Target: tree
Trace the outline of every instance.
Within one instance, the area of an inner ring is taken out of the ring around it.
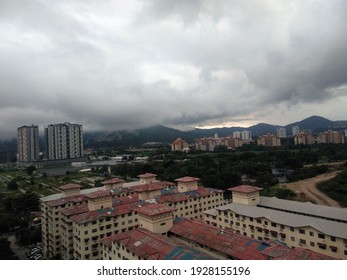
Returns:
[[[31,233],[30,229],[26,228],[22,228],[17,231],[15,235],[17,240],[19,244],[24,246],[29,245],[31,244],[30,239],[31,241]]]
[[[10,246],[10,242],[5,238],[0,238],[0,249],[1,247],[0,254],[0,260],[11,260],[15,259],[15,256]]]
[[[26,173],[30,176],[33,174],[36,169],[36,167],[32,165],[28,166],[26,168]]]
[[[10,190],[16,190],[18,189],[18,185],[16,181],[15,180],[11,180],[7,185],[7,188]]]

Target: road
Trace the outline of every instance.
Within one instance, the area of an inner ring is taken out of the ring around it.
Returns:
[[[328,173],[327,173],[311,178],[291,183],[287,183],[283,185],[289,189],[290,189],[298,194],[303,194],[310,200],[317,204],[322,205],[337,207],[341,207],[341,205],[337,202],[326,195],[317,189],[316,185],[320,182],[328,180],[335,177],[337,173],[336,171]]]
[[[27,248],[20,246],[19,247],[16,243],[16,239],[14,234],[9,234],[7,238],[11,243],[10,245],[12,250],[18,258],[18,259],[23,260],[28,260],[28,259],[25,255]]]

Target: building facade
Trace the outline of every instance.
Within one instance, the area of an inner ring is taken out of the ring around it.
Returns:
[[[155,174],[146,173],[138,176],[141,180],[134,183],[125,183],[119,179],[113,179],[103,182],[104,187],[82,190],[80,185],[68,184],[60,187],[61,193],[41,198],[42,222],[42,241],[44,245],[44,254],[48,259],[58,255],[65,259],[100,259],[102,256],[100,240],[109,236],[135,229],[140,226],[139,216],[142,216],[142,226],[148,226],[153,219],[148,213],[141,212],[141,208],[147,205],[163,205],[168,208],[175,209],[173,217],[184,217],[202,219],[203,211],[224,205],[223,191],[204,187],[198,185],[199,178],[188,177],[178,178],[175,183],[158,181]],[[158,228],[171,226],[165,215],[157,219],[158,223],[154,228]]]
[[[297,145],[311,145],[315,144],[315,140],[311,133],[305,132],[303,132],[305,131],[297,133],[294,137],[294,144]]]
[[[17,131],[17,145],[18,159],[17,157],[18,162],[30,162],[34,161],[39,160],[39,130],[38,126],[34,125],[30,126],[23,126],[18,128]]]
[[[322,144],[344,144],[345,142],[345,137],[343,133],[341,132],[330,130],[317,134],[317,143]]]
[[[285,138],[287,137],[286,128],[282,127],[281,128],[277,128],[277,136],[281,138]]]
[[[257,142],[257,143],[259,146],[276,147],[281,146],[281,142],[280,137],[275,135],[270,134],[266,134],[268,135],[259,136]]]
[[[249,143],[249,140],[241,140],[241,138],[237,138],[229,136],[230,137],[212,138],[213,137],[206,138],[208,137],[200,138],[195,140],[195,148],[196,150],[209,151],[215,151],[215,149],[222,146],[222,147],[226,147],[228,149],[233,149],[238,147],[242,147],[244,143]]]
[[[298,259],[302,260],[321,259],[334,259],[329,256],[301,248],[290,248],[278,242],[268,241],[260,241],[240,234],[230,229],[222,229],[205,223],[200,220],[189,219],[180,217],[174,218],[173,212],[176,210],[161,204],[153,204],[139,208],[140,214],[140,227],[123,233],[115,234],[101,240],[102,259],[107,260],[200,260],[208,259],[211,260],[261,260],[284,259]]]
[[[180,138],[177,138],[171,145],[171,150],[174,151],[187,151],[185,150],[189,149],[189,144],[184,140]]]
[[[52,124],[45,127],[45,158],[48,160],[55,160],[68,159],[83,158],[83,130],[82,125],[75,124],[71,124],[67,122],[60,124]]]
[[[293,126],[292,129],[292,135],[295,136],[298,134],[299,134],[300,130],[299,126]]]
[[[206,223],[225,229],[231,229],[240,234],[246,236],[263,241],[279,241],[292,248],[303,248],[338,259],[347,259],[347,209],[330,207],[273,198],[259,196],[260,188],[246,185],[231,188],[233,199],[232,203],[210,210],[204,212],[204,219]]]
[[[234,131],[232,137],[234,138],[238,138],[242,140],[252,140],[252,135],[251,131],[245,130],[241,131]]]

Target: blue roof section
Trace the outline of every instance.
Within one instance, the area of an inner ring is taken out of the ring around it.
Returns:
[[[176,246],[173,250],[168,253],[163,259],[164,260],[214,260],[217,258],[214,258],[202,252],[189,248],[180,246]]]
[[[177,217],[175,218],[174,219],[174,223],[176,223],[184,220],[185,219],[181,217]]]
[[[161,195],[167,195],[175,193],[175,190],[176,192],[177,188],[172,188],[170,189],[162,189],[161,191]]]
[[[265,242],[260,241],[256,240],[250,240],[245,244],[247,248],[248,247],[252,246],[255,243],[259,245],[255,248],[259,251],[262,251],[270,246],[270,245]]]

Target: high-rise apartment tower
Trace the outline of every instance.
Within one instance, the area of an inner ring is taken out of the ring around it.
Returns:
[[[68,159],[79,158],[83,157],[83,132],[82,125],[72,124],[66,122],[59,124],[52,124],[45,127],[45,156],[47,160]]]
[[[17,131],[17,143],[18,159],[17,157],[18,162],[29,162],[34,161],[39,159],[39,131],[38,126],[34,125],[30,126],[23,126],[18,128]]]

